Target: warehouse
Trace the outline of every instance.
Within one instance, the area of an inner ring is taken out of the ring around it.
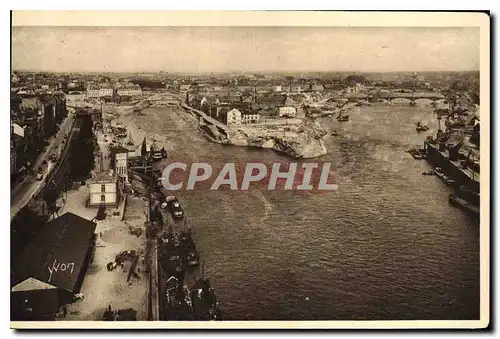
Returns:
[[[11,292],[12,312],[12,320],[31,319],[39,320],[53,317],[61,306],[72,302],[75,294],[79,293],[82,283],[87,271],[88,266],[92,261],[95,248],[95,233],[96,223],[71,213],[67,213],[47,223],[33,241],[27,245],[18,259],[14,261]]]

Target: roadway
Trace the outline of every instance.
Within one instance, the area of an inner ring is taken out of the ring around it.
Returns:
[[[37,159],[34,166],[35,170],[40,167],[42,168],[43,178],[42,180],[36,180],[36,174],[34,175],[28,174],[26,180],[12,193],[10,215],[11,219],[37,194],[38,194],[45,184],[45,180],[57,164],[49,161],[49,156],[55,153],[58,157],[57,161],[59,161],[61,153],[65,146],[64,137],[70,133],[74,117],[74,110],[69,107],[67,118],[61,123],[59,131],[54,137],[52,137],[47,148]],[[43,166],[43,161],[47,161],[47,165]],[[65,141],[69,143],[69,138]]]

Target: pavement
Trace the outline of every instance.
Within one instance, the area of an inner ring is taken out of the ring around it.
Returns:
[[[101,321],[106,308],[111,305],[112,309],[120,309],[131,308],[137,311],[137,320],[147,320],[148,314],[149,286],[149,276],[146,271],[145,251],[147,242],[145,229],[146,213],[146,202],[137,197],[128,197],[123,221],[111,216],[114,209],[106,209],[108,216],[103,220],[97,221],[96,233],[97,239],[94,260],[89,267],[80,291],[85,296],[83,300],[67,305],[67,316],[56,320],[82,320]],[[88,197],[88,189],[85,185],[69,192],[65,204],[60,214],[70,212],[90,220],[97,214],[97,208],[86,207],[85,202]],[[108,271],[106,265],[115,260],[115,256],[121,252],[133,250],[139,253],[139,260],[136,271],[140,278],[132,277],[127,282],[127,278],[131,263],[126,261],[123,268],[119,266],[114,271]],[[138,237],[129,233],[129,226],[143,229],[142,234]]]
[[[50,155],[55,154],[60,155],[65,143],[63,143],[64,138],[71,130],[72,123],[74,118],[74,112],[70,107],[67,118],[61,123],[59,131],[54,137],[52,137],[47,148],[37,159],[34,166],[35,169],[42,167],[43,178],[45,179],[50,172],[55,167],[55,163],[49,161]],[[36,174],[32,175],[28,174],[26,179],[19,188],[15,189],[12,193],[11,200],[11,208],[10,213],[11,219],[42,189],[45,184],[45,180],[36,180]],[[47,165],[43,166],[42,163],[46,161]]]

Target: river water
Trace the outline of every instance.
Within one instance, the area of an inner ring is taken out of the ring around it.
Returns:
[[[424,161],[417,161],[404,151],[420,143],[437,128],[430,104],[421,102],[415,108],[403,103],[390,106],[382,104],[366,107],[356,107],[350,111],[350,121],[342,123],[326,118],[321,121],[327,130],[338,132],[339,136],[327,136],[325,140],[328,154],[312,161],[330,162],[339,190],[320,193],[272,191],[256,186],[245,192],[223,189],[214,192],[205,188],[176,192],[183,205],[204,263],[205,273],[218,293],[224,318],[230,320],[311,320],[475,319],[479,319],[479,225],[462,212],[448,204],[449,189],[436,177],[421,176],[422,172],[432,168]],[[144,110],[145,116],[131,116],[126,118],[149,135],[160,139],[169,153],[169,161],[209,162],[214,168],[228,162],[243,164],[250,162],[289,162],[294,160],[270,150],[224,146],[212,143],[196,132],[196,121],[183,113],[167,108],[153,108]],[[425,121],[431,128],[426,134],[416,134],[415,121]]]

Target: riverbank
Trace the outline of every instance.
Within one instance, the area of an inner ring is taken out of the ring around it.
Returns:
[[[242,125],[233,125],[228,127],[226,136],[214,126],[207,124],[198,126],[197,130],[206,136],[208,140],[216,143],[247,147],[253,147],[271,149],[284,153],[295,158],[315,158],[326,154],[327,150],[322,139],[327,133],[319,122],[294,118],[290,119],[273,119],[261,123]],[[197,121],[197,114],[211,120],[205,113],[186,106],[184,106],[184,112]],[[182,110],[178,110],[183,114]]]

